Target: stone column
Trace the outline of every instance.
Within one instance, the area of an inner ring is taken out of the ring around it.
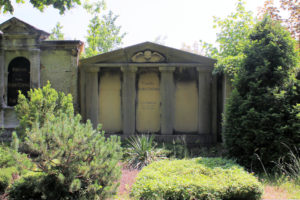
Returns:
[[[95,68],[96,69],[90,69],[87,71],[86,72],[86,89],[85,87],[86,94],[85,92],[86,98],[86,118],[91,120],[92,123],[94,128],[97,128],[98,122],[98,104],[99,104],[98,100],[99,96],[98,91],[98,75],[99,69]]]
[[[174,113],[174,78],[173,73],[175,69],[175,67],[159,67],[159,69],[161,73],[160,94],[161,98],[161,134],[170,134],[168,135],[173,134]]]
[[[127,136],[135,133],[135,125],[136,119],[135,121],[136,111],[135,113],[136,107],[135,103],[136,97],[136,75],[137,67],[133,66],[124,67],[126,66],[120,68],[123,73],[122,94],[122,108],[123,130],[123,134]]]
[[[79,68],[80,80],[79,84],[80,86],[80,113],[84,121],[85,119],[86,121],[86,81],[85,77],[86,73],[83,69],[83,67],[81,67]]]
[[[217,93],[218,88],[217,87],[217,75],[213,75],[212,78],[212,82],[211,89],[212,93],[211,108],[212,116],[211,131],[213,135],[212,140],[213,144],[215,144],[217,143],[218,127],[218,121],[217,110],[218,106]]]
[[[203,70],[201,68],[197,68],[198,74],[198,88],[199,102],[198,121],[199,119],[198,126],[198,133],[201,134],[209,134],[211,130],[211,76],[211,71]]]
[[[34,49],[30,50],[31,57],[30,60],[30,88],[39,88],[40,86],[40,64],[41,66],[40,59],[40,50],[38,49]]]
[[[0,113],[0,128],[4,126],[4,112],[3,105],[5,105],[6,104],[4,96],[4,78],[5,74],[4,76],[5,67],[4,64],[5,66],[4,57],[4,50],[0,49],[0,108],[1,106]],[[1,34],[0,36],[1,38]],[[1,39],[0,41],[1,43]]]

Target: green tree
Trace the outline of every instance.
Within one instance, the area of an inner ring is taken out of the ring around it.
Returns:
[[[276,22],[272,21],[269,17],[265,17],[262,21],[257,24],[249,37],[250,41],[243,53],[245,58],[242,63],[241,68],[235,77],[234,82],[235,89],[233,91],[226,108],[225,116],[224,133],[225,143],[230,157],[236,158],[239,163],[250,169],[262,170],[261,163],[267,168],[271,169],[279,158],[286,155],[288,150],[284,145],[300,147],[300,106],[299,102],[300,96],[300,83],[295,74],[297,65],[299,65],[299,58],[295,50],[295,44],[289,33]]]
[[[30,2],[34,8],[36,8],[42,12],[45,8],[45,7],[52,6],[60,11],[60,14],[63,14],[65,11],[70,9],[76,5],[76,4],[79,5],[81,4],[81,0],[30,0]],[[0,0],[0,14],[1,12],[5,13],[8,12],[12,14],[13,14],[14,10],[14,8],[11,0]],[[25,1],[23,0],[15,0],[16,3],[25,3]]]
[[[59,23],[61,22],[57,22],[56,26],[52,29],[51,33],[48,39],[51,40],[64,40],[64,33],[62,31],[63,26]]]
[[[88,36],[86,37],[87,41],[87,46],[85,50],[85,54],[84,57],[88,57],[104,53],[117,48],[122,44],[122,40],[126,34],[121,32],[121,26],[116,26],[115,23],[118,17],[119,16],[115,15],[110,11],[106,14],[99,16],[101,11],[105,9],[105,2],[101,1],[96,2],[98,3],[92,4],[86,4],[85,9],[91,14],[95,15],[90,21],[88,32]]]
[[[214,17],[214,28],[221,30],[217,34],[216,42],[218,47],[214,47],[214,46],[208,43],[200,41],[200,51],[205,53],[206,56],[212,57],[218,60],[215,68],[216,72],[223,72],[231,76],[232,76],[237,72],[240,65],[244,57],[243,49],[248,42],[248,38],[250,31],[254,24],[254,20],[252,16],[252,12],[246,11],[245,6],[245,2],[242,0],[238,0],[236,6],[236,11],[232,13],[224,19],[221,19],[217,17]]]
[[[298,0],[279,0],[280,7],[279,7],[274,4],[274,0],[265,0],[264,5],[259,11],[259,17],[262,17],[261,18],[266,14],[267,14],[274,20],[280,21],[289,31],[294,38],[299,42],[300,36],[300,28],[299,30],[300,17],[299,19],[300,13],[299,4]],[[300,47],[298,42],[298,48]],[[284,14],[281,12],[284,11]]]

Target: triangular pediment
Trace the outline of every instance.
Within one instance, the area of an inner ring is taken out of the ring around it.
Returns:
[[[91,64],[112,63],[196,63],[208,65],[213,66],[216,60],[203,56],[191,53],[181,50],[165,46],[150,42],[145,42],[139,44],[123,48],[113,51],[95,56],[89,58],[83,59],[79,62],[82,64]]]
[[[46,39],[50,34],[46,32],[36,28],[33,26],[15,17],[14,17],[10,19],[1,24],[0,25],[0,29],[3,33],[5,35],[22,35],[26,36],[30,35],[35,36],[41,39]]]

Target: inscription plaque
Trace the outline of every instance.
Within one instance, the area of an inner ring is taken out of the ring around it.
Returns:
[[[30,64],[29,62],[26,58],[20,57],[13,59],[9,65],[8,70],[8,79],[7,102],[8,106],[13,106],[17,104],[18,91],[21,91],[27,98],[27,93],[30,89]]]
[[[115,73],[103,72],[105,73],[100,76],[99,95],[99,121],[103,126],[103,130],[104,130],[108,133],[112,133],[119,132],[122,130],[121,97],[121,74],[119,73]]]
[[[138,82],[137,109],[137,131],[142,133],[157,132],[160,130],[160,87],[158,74],[154,72],[148,72],[150,73],[141,74]]]

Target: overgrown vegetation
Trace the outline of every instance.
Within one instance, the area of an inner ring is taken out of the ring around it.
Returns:
[[[300,96],[300,82],[295,77],[296,67],[299,63],[299,58],[295,52],[294,43],[288,32],[281,27],[278,23],[274,22],[266,16],[262,21],[257,24],[249,37],[250,43],[244,51],[245,57],[240,70],[234,80],[234,89],[226,108],[225,116],[224,133],[225,143],[230,157],[237,159],[238,163],[250,169],[258,171],[262,171],[262,164],[267,169],[274,169],[274,163],[280,158],[288,154],[288,150],[283,144],[299,147],[300,141],[300,106],[299,102]],[[261,158],[258,161],[257,157]]]
[[[58,92],[52,88],[49,81],[43,88],[31,89],[28,93],[28,98],[26,98],[24,94],[19,93],[18,99],[18,103],[15,107],[16,113],[20,124],[17,130],[18,136],[22,142],[26,134],[25,135],[26,129],[31,129],[34,124],[38,123],[41,128],[46,120],[52,119],[59,115],[63,113],[69,116],[74,116],[74,112],[73,101],[71,94],[66,95],[62,92]]]
[[[1,170],[0,179],[1,191],[9,195],[9,199],[105,199],[109,198],[115,194],[118,186],[118,181],[120,177],[120,167],[118,164],[122,156],[119,137],[115,136],[107,138],[104,136],[104,132],[100,131],[100,126],[95,131],[89,121],[85,124],[81,123],[81,115],[74,116],[72,98],[70,95],[66,96],[62,93],[58,93],[48,84],[40,89],[35,89],[30,91],[27,100],[24,95],[20,94],[16,108],[21,125],[23,129],[18,131],[21,137],[20,141],[15,133],[13,133],[13,141],[10,148],[1,149],[0,153],[5,155],[0,159],[1,163]],[[30,168],[18,164],[23,159],[26,159],[32,164]],[[30,155],[17,153],[19,143]]]
[[[153,163],[143,169],[138,176],[136,182],[133,186],[131,194],[134,198],[141,199],[193,199],[245,199],[249,200],[254,199],[260,199],[263,191],[262,186],[254,176],[248,173],[232,161],[219,158],[195,158],[197,159],[185,160],[166,160]]]
[[[9,147],[2,144],[0,147],[0,194],[2,194],[6,192],[8,188],[9,185],[13,183],[13,181],[19,177],[20,176],[27,173],[29,170],[33,169],[34,165],[29,158],[28,159],[26,154],[23,154],[19,153],[14,149]]]

